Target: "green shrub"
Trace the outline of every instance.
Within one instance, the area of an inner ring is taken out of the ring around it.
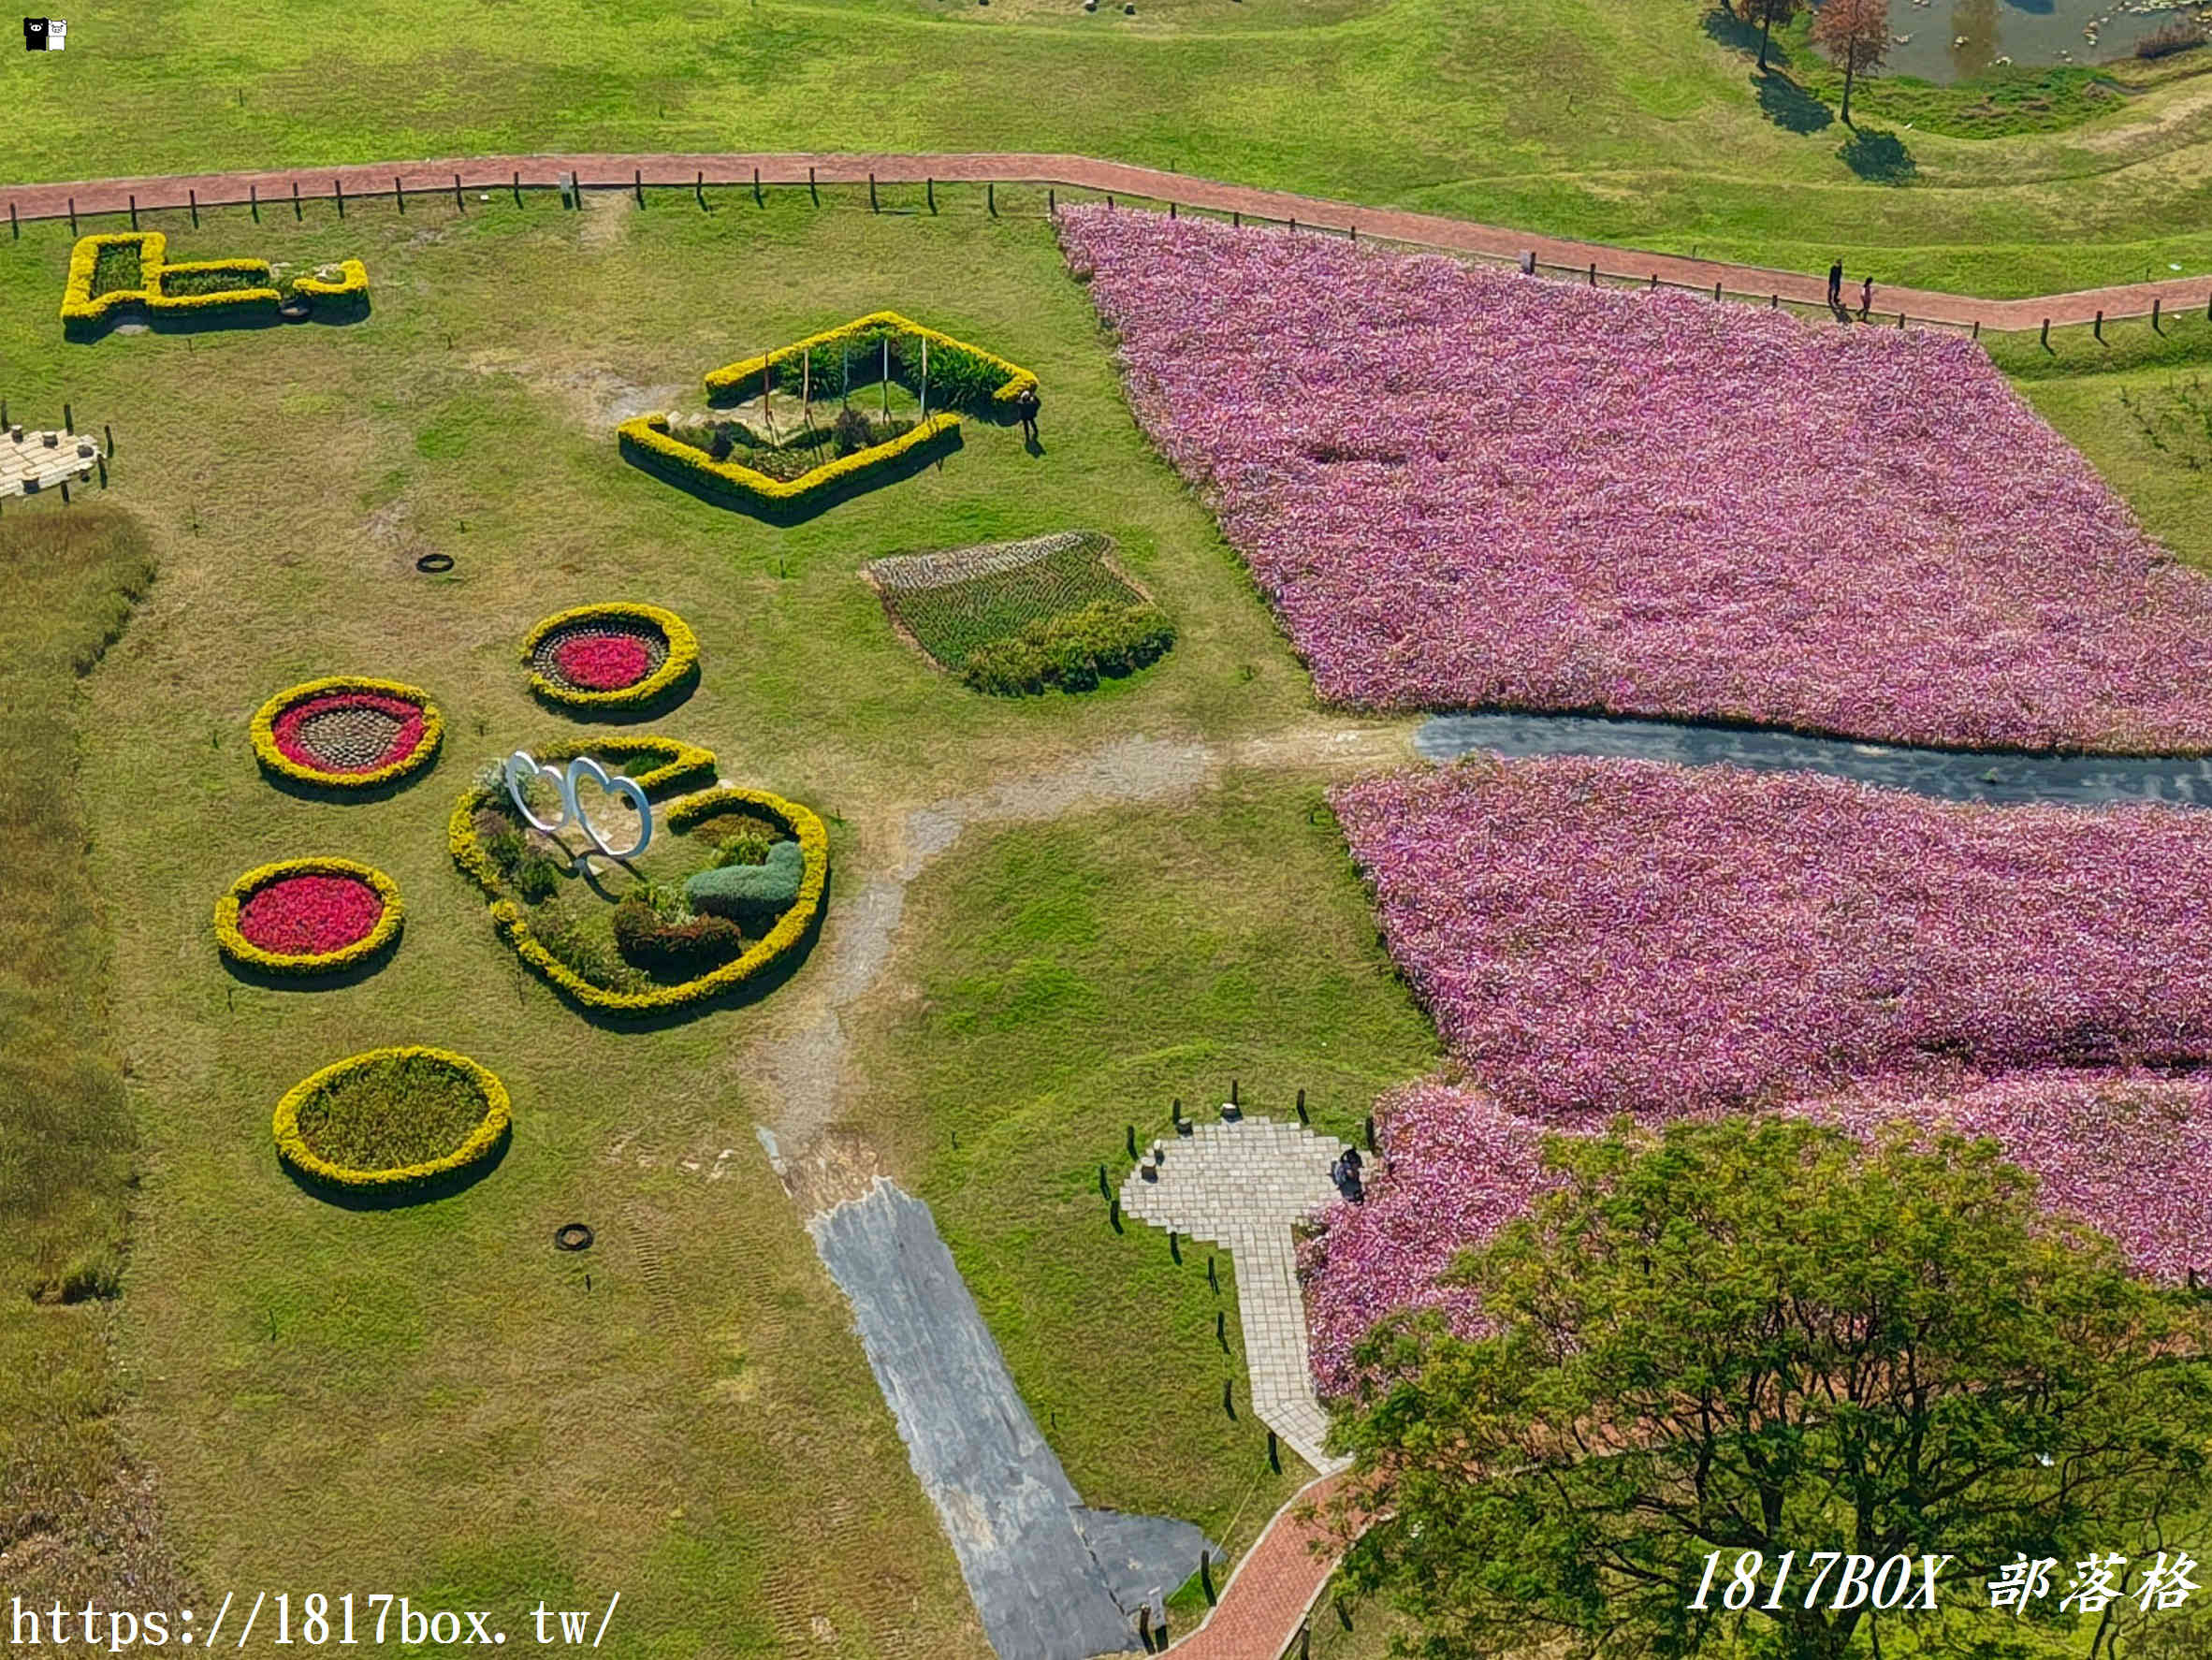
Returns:
[[[693,908],[702,914],[727,918],[757,929],[767,927],[796,900],[805,866],[802,850],[795,839],[776,842],[760,865],[732,864],[691,874],[685,883],[685,894]]]
[[[561,867],[556,860],[542,852],[528,849],[519,855],[508,874],[518,895],[527,904],[537,905],[553,896],[560,887]]]
[[[968,656],[962,677],[973,689],[999,695],[1035,694],[1054,686],[1070,692],[1093,689],[1101,677],[1117,677],[1151,663],[1171,648],[1175,639],[1172,625],[1155,606],[1099,601],[1063,616],[1029,625],[1011,637],[982,647]]]
[[[641,969],[687,979],[734,959],[745,950],[746,939],[738,925],[719,915],[696,916],[682,924],[669,924],[640,896],[633,893],[616,907],[612,925],[616,947],[625,960]]]
[[[780,838],[772,834],[755,830],[749,830],[729,837],[720,842],[710,863],[717,867],[736,866],[756,866],[765,864],[770,853]]]
[[[844,458],[868,446],[874,442],[869,419],[858,410],[847,405],[841,409],[832,422],[831,433],[837,455]]]
[[[601,985],[625,987],[634,979],[609,942],[574,920],[565,920],[549,926],[541,924],[532,933],[547,954],[571,971]]]

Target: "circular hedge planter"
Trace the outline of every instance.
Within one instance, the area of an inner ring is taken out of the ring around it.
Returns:
[[[369,790],[423,768],[435,757],[443,734],[443,718],[425,692],[401,683],[351,677],[333,677],[288,688],[265,703],[253,719],[251,739],[263,770],[292,782],[333,789]]]
[[[318,857],[289,860],[256,867],[239,878],[215,903],[213,924],[219,950],[235,964],[272,975],[309,976],[341,972],[365,964],[394,947],[401,933],[404,913],[399,890],[390,878],[373,867],[345,859]]]
[[[279,1155],[297,1173],[316,1184],[360,1197],[400,1197],[438,1187],[497,1155],[511,1124],[509,1095],[497,1076],[467,1056],[429,1047],[409,1046],[367,1051],[324,1068],[287,1092],[275,1110],[273,1128]]]
[[[520,650],[533,693],[547,703],[579,711],[604,713],[649,707],[696,673],[700,650],[693,632],[677,615],[655,606],[624,603],[608,603],[574,608],[543,619],[526,635]]]

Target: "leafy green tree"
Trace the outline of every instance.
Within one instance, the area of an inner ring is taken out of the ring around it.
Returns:
[[[2202,1511],[2212,1389],[2197,1299],[2136,1281],[2109,1240],[2041,1212],[2030,1178],[1986,1141],[1893,1138],[1874,1147],[1797,1119],[1737,1120],[1551,1143],[1561,1187],[1453,1272],[1478,1293],[1490,1334],[1463,1340],[1430,1314],[1384,1323],[1362,1348],[1369,1377],[1337,1432],[1358,1462],[1363,1509],[1384,1518],[1351,1547],[1344,1571],[1351,1590],[1385,1594],[1420,1624],[1422,1654],[1662,1657],[1724,1653],[1812,1660],[1872,1652],[1909,1619],[1923,1653],[2007,1655],[2032,1624],[2074,1621],[2058,1606],[2080,1559],[2121,1551]],[[1832,1590],[1803,1607],[1815,1551],[1943,1557],[1937,1616],[1830,1608]],[[2020,1614],[1991,1610],[1986,1582],[2020,1554],[2055,1560],[2049,1594]],[[1722,1594],[1741,1551],[1763,1557],[1754,1606],[1727,1611]],[[1695,1608],[1710,1552],[1720,1553],[1704,1610]],[[1795,1551],[1784,1594],[1769,1597],[1781,1559]]]

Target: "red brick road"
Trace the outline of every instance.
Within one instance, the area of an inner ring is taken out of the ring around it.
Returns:
[[[1168,1652],[1183,1660],[1276,1660],[1290,1647],[1337,1560],[1321,1516],[1302,1523],[1293,1514],[1310,1505],[1323,1507],[1347,1478],[1340,1474],[1316,1481],[1300,1492],[1276,1515],[1238,1565],[1205,1621],[1189,1634],[1172,1642]]]
[[[1825,303],[1825,274],[1785,271],[1547,237],[1437,215],[1369,207],[1225,183],[1094,157],[1048,153],[842,154],[735,153],[502,156],[1,186],[0,196],[21,218],[50,219],[80,214],[124,212],[135,196],[139,209],[185,207],[195,192],[202,204],[244,203],[251,189],[262,201],[289,201],[296,182],[303,196],[327,198],[339,187],[351,198],[390,197],[396,178],[408,193],[451,191],[458,176],[465,190],[552,183],[570,171],[590,186],[736,184],[805,185],[810,169],[821,183],[895,183],[997,182],[1109,193],[1502,258],[1532,252],[1542,265],[1689,287],[1815,305]],[[2200,277],[2117,286],[2027,299],[1995,300],[1919,289],[1877,288],[1875,315],[1966,327],[2016,329],[2150,313],[2155,301],[2171,313],[2212,304],[2212,281]]]

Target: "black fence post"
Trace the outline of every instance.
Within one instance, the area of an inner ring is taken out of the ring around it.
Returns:
[[[1101,1197],[1111,1201],[1113,1196],[1109,1181],[1106,1165],[1102,1163],[1098,1167],[1098,1181]]]
[[[1222,1392],[1222,1405],[1225,1414],[1233,1421],[1237,1416],[1233,1397],[1233,1385],[1231,1379],[1225,1378]]]
[[[1597,269],[1595,263],[1592,261],[1588,269],[1588,285],[1594,288],[1597,285]]]
[[[925,192],[928,211],[934,215],[938,211],[934,196],[934,178],[925,178]]]
[[[880,211],[875,175],[871,170],[868,176],[869,199],[871,213]]]
[[[1211,1575],[1211,1551],[1201,1551],[1199,1572],[1202,1591],[1210,1608],[1217,1601]]]
[[[1268,1433],[1268,1462],[1272,1471],[1277,1474],[1281,1474],[1281,1464],[1277,1434],[1271,1428]]]
[[[1232,228],[1241,228],[1241,211],[1232,211]]]
[[[1216,1340],[1224,1352],[1228,1352],[1229,1345],[1226,1333],[1226,1313],[1222,1310],[1216,1310]],[[1213,1259],[1209,1256],[1209,1277],[1212,1278],[1212,1268]]]
[[[1296,1114],[1301,1124],[1305,1125],[1310,1122],[1305,1102],[1305,1091],[1301,1087],[1297,1092],[1296,1100]]]
[[[2048,342],[2048,335],[2051,320],[2047,317],[2043,320],[2041,335],[2041,345],[2047,351],[2049,350]]]
[[[1722,299],[1722,284],[1720,281],[1716,280],[1713,290],[1713,300],[1717,303]]]
[[[105,444],[105,450],[108,455],[112,455],[114,447],[112,434],[111,424],[104,423],[103,430]],[[0,421],[0,425],[4,425],[5,421]]]
[[[816,182],[816,174],[814,166],[808,166],[808,184],[810,198],[812,205],[819,208],[819,194]]]
[[[703,211],[706,211],[706,203],[704,195],[704,171],[700,169],[695,180],[695,197]]]
[[[1177,210],[1177,204],[1171,199],[1169,204],[1170,217],[1171,221],[1175,220],[1178,216]]]
[[[405,213],[404,196],[400,177],[395,175],[392,182],[396,211],[401,215]]]
[[[1207,1261],[1207,1273],[1209,1287],[1215,1295],[1219,1294],[1219,1286],[1215,1257],[1210,1253]]]
[[[764,206],[760,171],[756,166],[752,170],[752,187],[757,208]]]
[[[73,237],[78,234],[78,221],[73,196],[68,200],[68,215]]]
[[[1973,321],[1972,338],[1978,341],[1981,326],[1981,319],[1977,318]]]
[[[134,231],[138,230],[138,210],[137,211],[135,193],[128,196],[130,224]]]
[[[995,196],[995,181],[986,181],[987,211],[990,217],[997,217],[997,212]]]
[[[1128,1157],[1133,1159],[1139,1158],[1133,1123],[1126,1126],[1126,1147]]]
[[[16,203],[11,199],[9,206],[11,235],[15,240],[20,240],[20,227]]]
[[[1777,293],[1770,296],[1770,310],[1779,310],[1779,295]]]
[[[188,188],[188,195],[192,223],[196,229],[199,224],[196,203],[196,189]]]
[[[73,414],[71,406],[68,402],[65,401],[64,407],[65,428],[65,433],[74,436]]]
[[[1117,1234],[1123,1231],[1121,1217],[1121,1211],[1118,1198],[1112,1198],[1110,1201],[1109,1216],[1110,1225]]]
[[[1657,273],[1653,272],[1651,276],[1650,283],[1650,291],[1655,291],[1659,284],[1659,278]]]
[[[342,178],[334,178],[333,190],[333,198],[337,212],[342,220],[344,216],[345,210]]]
[[[2162,332],[2161,326],[2161,302],[2160,297],[2154,296],[2150,323],[2154,332]]]
[[[453,192],[458,212],[465,214],[465,205],[463,199],[460,175],[457,172],[453,177]]]
[[[1169,1230],[1169,1241],[1171,1260],[1177,1266],[1182,1264],[1182,1256],[1177,1230]]]
[[[2103,312],[2100,309],[2096,313],[2093,328],[2094,337],[2099,342],[2103,343],[2102,330],[2103,319]]]
[[[1056,212],[1056,192],[1052,188],[1048,186],[1048,215]],[[2207,308],[2207,315],[2212,317],[2212,298],[2208,298]]]
[[[255,224],[259,222],[257,195],[257,185],[250,181],[249,187],[250,209]]]
[[[1365,1142],[1367,1149],[1371,1153],[1375,1151],[1376,1145],[1375,1121],[1373,1114],[1365,1115],[1364,1123]]]
[[[301,199],[298,182],[295,176],[291,182],[293,202],[295,209],[296,223],[302,218]]]
[[[633,169],[633,191],[636,206],[641,209],[646,205],[642,188],[642,167]]]

